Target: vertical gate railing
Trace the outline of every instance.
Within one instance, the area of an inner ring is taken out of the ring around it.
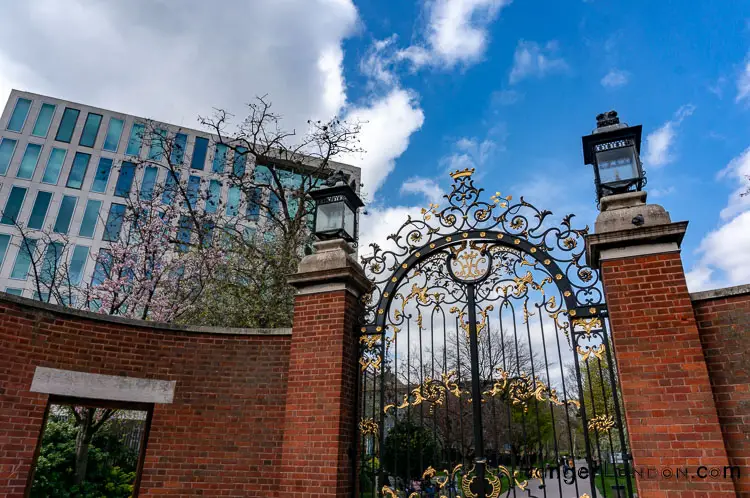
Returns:
[[[566,496],[585,497],[634,496],[612,344],[606,330],[606,312],[597,272],[584,264],[582,247],[587,229],[574,229],[568,215],[556,226],[550,223],[551,212],[539,210],[521,199],[515,203],[497,193],[486,203],[471,179],[472,169],[452,173],[454,184],[443,210],[431,204],[418,220],[409,219],[389,240],[389,247],[375,247],[362,261],[376,288],[365,300],[366,309],[361,329],[359,487],[359,497],[428,497],[432,498],[522,496]]]

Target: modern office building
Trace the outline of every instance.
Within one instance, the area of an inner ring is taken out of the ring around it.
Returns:
[[[167,168],[158,164],[145,168],[136,168],[137,158],[153,158],[154,153],[142,139],[146,125],[166,134],[180,144],[185,158],[182,175],[188,182],[188,189],[211,189],[211,197],[221,196],[229,216],[236,215],[241,208],[240,190],[221,181],[220,170],[228,159],[226,146],[216,143],[215,137],[205,132],[148,120],[134,116],[13,89],[0,119],[0,290],[27,297],[34,297],[33,285],[28,276],[31,262],[27,252],[19,250],[21,240],[20,227],[27,231],[44,230],[66,238],[73,247],[68,253],[70,278],[89,283],[94,272],[95,256],[113,236],[112,226],[119,232],[119,225],[106,222],[124,210],[123,199],[134,194],[132,185],[151,186],[167,181]],[[343,170],[359,182],[361,174],[359,168],[336,162],[330,167]],[[254,166],[248,161],[245,174],[254,174]],[[206,209],[205,201],[200,200],[200,209]]]

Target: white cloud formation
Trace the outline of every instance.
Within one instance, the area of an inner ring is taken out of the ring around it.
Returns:
[[[750,55],[748,55],[745,61],[737,81],[737,89],[736,102],[744,101],[750,99]]]
[[[400,191],[403,194],[421,194],[431,203],[439,204],[445,193],[435,180],[429,178],[419,177],[411,177],[402,184]]]
[[[716,176],[720,179],[733,178],[739,186],[730,195],[727,205],[721,212],[720,216],[724,224],[704,237],[697,251],[700,255],[699,260],[687,275],[688,285],[691,291],[696,291],[725,286],[744,284],[750,281],[750,223],[750,196],[742,196],[750,187],[750,146],[745,151],[735,158]]]
[[[646,152],[643,158],[645,164],[650,167],[659,167],[667,164],[675,160],[676,156],[673,150],[673,143],[676,136],[677,129],[684,119],[693,114],[695,107],[691,104],[682,106],[678,109],[673,118],[665,123],[659,128],[648,135],[646,139]]]
[[[562,57],[557,57],[558,45],[556,41],[551,41],[542,46],[536,42],[530,41],[520,40],[517,45],[514,55],[514,63],[509,78],[509,84],[515,84],[529,77],[535,77],[540,78],[552,73],[567,71],[568,65]]]
[[[449,154],[441,159],[440,164],[446,169],[450,171],[472,168],[486,164],[491,157],[499,150],[504,150],[504,142],[507,136],[506,126],[502,123],[491,128],[484,138],[470,137],[464,137],[457,140],[453,145],[453,151]]]
[[[488,42],[488,25],[496,19],[502,8],[510,4],[512,0],[434,0],[426,2],[427,22],[424,43],[413,45],[396,53],[397,60],[407,60],[416,68],[429,65],[451,68],[459,64],[470,64],[481,60],[486,50]]]
[[[518,102],[523,99],[524,95],[516,90],[508,89],[504,89],[493,92],[491,96],[491,101],[492,105],[506,106],[514,104]]]
[[[630,73],[626,71],[613,68],[602,78],[600,82],[603,87],[610,88],[615,88],[620,87],[626,85],[629,81],[630,77]]]

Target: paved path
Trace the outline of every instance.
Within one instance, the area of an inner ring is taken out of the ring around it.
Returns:
[[[539,488],[540,481],[536,479],[530,481],[526,491],[521,491],[517,488],[515,495],[511,490],[510,497],[525,498],[579,498],[585,494],[592,495],[590,483],[589,479],[581,479],[576,476],[576,480],[571,484],[565,483],[571,479],[566,479],[562,472],[560,474],[561,480],[557,476],[550,478],[550,473],[548,469],[544,480],[545,488]],[[587,464],[585,460],[575,461],[576,471]]]

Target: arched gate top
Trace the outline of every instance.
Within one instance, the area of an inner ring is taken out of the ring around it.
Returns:
[[[547,273],[557,288],[569,315],[581,318],[600,314],[604,306],[599,273],[585,263],[584,239],[590,228],[575,228],[572,224],[573,214],[565,215],[557,225],[551,222],[552,211],[538,209],[522,198],[514,203],[512,196],[503,197],[499,191],[489,197],[489,201],[482,199],[483,189],[475,187],[472,177],[474,169],[451,172],[453,183],[451,192],[445,195],[448,205],[443,208],[433,204],[422,210],[420,219],[407,218],[406,222],[389,238],[391,247],[385,250],[377,244],[371,244],[372,254],[361,259],[369,279],[375,284],[372,294],[367,296],[362,332],[368,334],[380,333],[385,326],[391,301],[404,277],[418,265],[439,253],[456,252],[456,248],[470,244],[476,247],[499,246],[533,260],[529,265]]]

